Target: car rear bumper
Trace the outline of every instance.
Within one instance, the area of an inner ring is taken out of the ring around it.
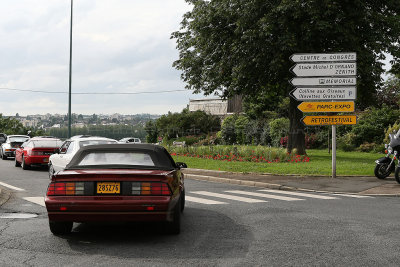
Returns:
[[[33,156],[25,157],[25,163],[29,165],[35,165],[48,166],[49,158],[49,156],[47,155],[45,156]]]
[[[14,157],[15,155],[15,149],[8,149],[3,152],[5,156],[10,157]]]
[[[130,196],[112,197],[84,196],[78,197],[46,197],[45,202],[48,213],[49,220],[54,221],[68,221],[79,222],[102,221],[168,221],[172,220],[173,208],[177,201],[171,201],[170,197],[159,196],[155,197],[140,197],[138,198]]]

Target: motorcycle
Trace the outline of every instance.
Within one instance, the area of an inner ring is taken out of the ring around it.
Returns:
[[[400,169],[398,166],[396,169],[396,164],[395,160],[398,160],[398,155],[400,155],[400,130],[396,133],[389,134],[390,141],[389,144],[385,144],[385,150],[386,156],[379,159],[375,161],[376,164],[374,172],[375,176],[379,179],[384,179],[390,175],[395,170],[395,177],[397,182],[400,183]]]

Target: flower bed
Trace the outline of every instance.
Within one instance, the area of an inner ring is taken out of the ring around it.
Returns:
[[[309,162],[309,157],[305,155],[295,155],[287,153],[285,149],[259,146],[255,147],[245,146],[212,146],[190,147],[180,147],[168,146],[167,149],[172,156],[179,156],[218,160],[225,161],[248,162],[261,162],[265,163],[288,162],[294,163],[305,162]]]

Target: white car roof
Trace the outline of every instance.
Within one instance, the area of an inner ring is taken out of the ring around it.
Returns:
[[[109,138],[96,136],[74,136],[69,139],[69,140],[73,141],[78,140],[76,141],[80,141],[97,140],[106,140],[113,141],[117,142],[117,140]]]

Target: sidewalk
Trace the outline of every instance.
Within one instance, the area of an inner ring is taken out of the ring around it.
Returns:
[[[287,176],[281,175],[275,175],[248,173],[244,174],[219,171],[204,170],[187,168],[183,170],[186,178],[190,179],[203,180],[224,183],[237,184],[283,190],[292,190],[305,191],[355,194],[368,195],[393,196],[400,196],[400,184],[397,183],[392,175],[384,180],[381,180],[371,176],[367,177],[354,176],[348,177],[340,177],[334,178],[323,176],[299,176],[291,175]]]
[[[1,189],[0,187],[0,207],[6,202],[7,202],[10,197],[10,192],[7,190]]]

